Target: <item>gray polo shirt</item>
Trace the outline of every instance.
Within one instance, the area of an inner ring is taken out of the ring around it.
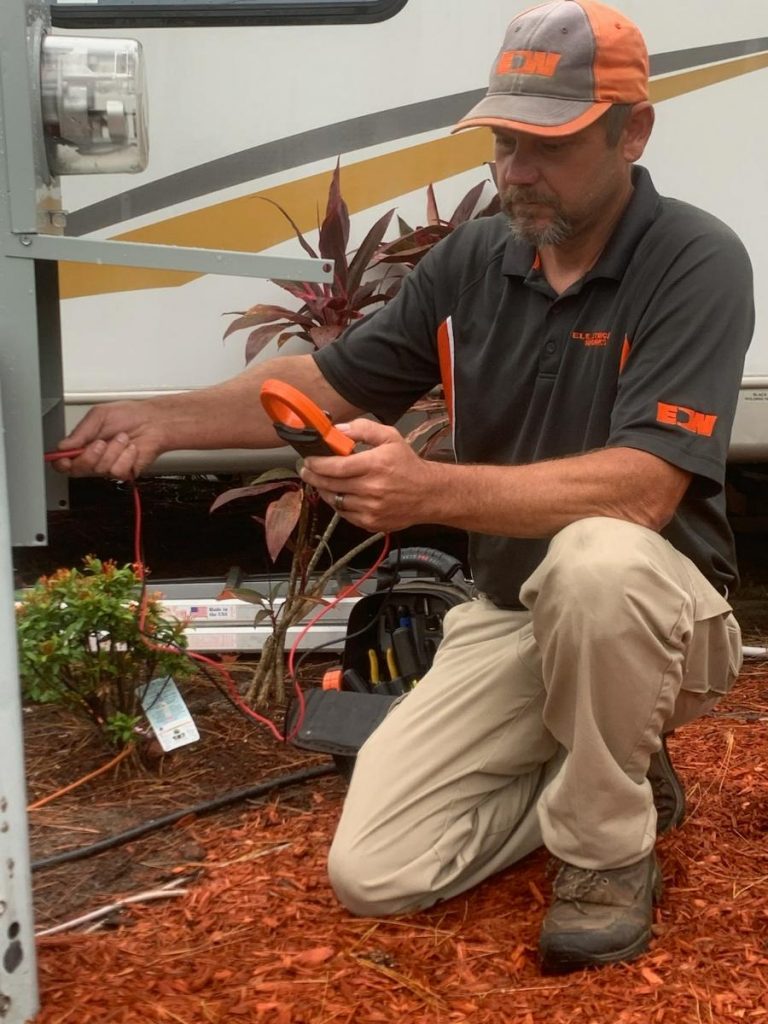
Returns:
[[[698,208],[658,195],[646,170],[635,167],[633,196],[597,264],[579,281],[558,297],[540,272],[534,248],[511,238],[505,215],[469,222],[440,243],[407,277],[398,296],[375,314],[353,325],[339,340],[314,355],[322,374],[345,399],[390,423],[442,379],[452,412],[456,459],[460,462],[514,466],[618,445],[647,451],[695,475],[692,485],[664,534],[721,592],[737,582],[733,538],[725,516],[723,485],[726,456],[745,355],[754,324],[751,266],[742,243],[726,225]],[[470,560],[476,585],[501,607],[519,607],[519,587],[545,555],[548,542],[470,533]]]

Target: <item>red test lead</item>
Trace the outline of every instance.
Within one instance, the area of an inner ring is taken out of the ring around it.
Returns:
[[[52,462],[67,458],[75,458],[84,453],[85,448],[78,448],[80,449],[66,450],[57,450],[46,452],[44,454],[44,462]]]

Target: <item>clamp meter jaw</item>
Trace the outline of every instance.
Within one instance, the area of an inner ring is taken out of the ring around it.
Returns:
[[[296,388],[282,381],[270,378],[262,384],[260,395],[262,405],[273,422],[276,433],[287,444],[291,445],[302,457],[324,455],[349,455],[355,449],[355,442],[335,427],[325,413],[309,398]]]

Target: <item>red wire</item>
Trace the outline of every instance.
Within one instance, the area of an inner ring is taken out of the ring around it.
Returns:
[[[186,650],[182,652],[190,659],[213,669],[223,680],[231,699],[243,713],[268,728],[279,742],[288,742],[299,732],[305,713],[305,702],[302,689],[296,676],[294,665],[296,652],[299,644],[309,630],[313,626],[342,600],[352,594],[359,586],[373,575],[386,557],[390,546],[390,536],[386,534],[382,550],[377,559],[360,579],[346,587],[302,628],[290,650],[288,660],[288,668],[299,707],[296,723],[289,734],[282,733],[272,720],[257,713],[244,702],[238,692],[230,673],[219,663],[199,653]],[[142,524],[142,509],[139,491],[135,479],[131,478],[134,509],[134,569],[141,586],[141,597],[138,612],[138,624],[144,644],[151,649],[164,653],[178,653],[178,649],[169,645],[157,644],[144,634],[146,616],[148,608],[148,594],[146,588],[146,575],[141,552]],[[46,462],[67,458],[75,458],[86,449],[80,449],[45,452],[44,457]]]
[[[141,585],[141,597],[138,613],[138,626],[146,646],[155,651],[166,653],[179,653],[176,647],[156,643],[144,634],[149,597],[146,587],[145,569],[141,555],[141,523],[142,511],[139,490],[135,480],[131,479],[134,503],[135,520],[134,539],[134,566]],[[278,741],[285,742],[286,738],[271,719],[257,713],[242,700],[230,673],[218,662],[197,652],[185,650],[183,652],[190,660],[209,667],[219,675],[224,683],[231,699],[244,714],[268,728]]]
[[[66,458],[74,458],[82,454],[85,450],[85,448],[79,448],[81,449],[65,450],[60,450],[44,452],[44,462],[51,462]]]

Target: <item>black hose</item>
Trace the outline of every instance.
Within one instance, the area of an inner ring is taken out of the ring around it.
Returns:
[[[135,839],[148,833],[170,825],[189,815],[197,815],[229,805],[245,799],[259,797],[280,789],[336,773],[337,769],[332,765],[321,765],[283,776],[242,789],[236,790],[215,798],[149,821],[118,834],[85,847],[66,851],[32,862],[31,871],[36,871],[92,856]]]

